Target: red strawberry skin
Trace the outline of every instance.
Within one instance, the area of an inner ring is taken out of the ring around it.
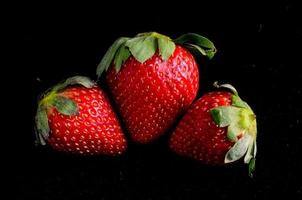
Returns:
[[[54,149],[67,152],[89,155],[99,154],[112,155],[117,155],[122,153],[126,150],[127,144],[118,120],[105,94],[99,87],[95,86],[91,88],[87,88],[80,86],[73,86],[68,88],[60,94],[73,100],[77,105],[79,111],[77,115],[72,115],[70,116],[59,113],[54,107],[48,111],[48,121],[50,129],[50,134],[48,140],[48,142]]]
[[[138,62],[132,55],[127,59],[118,73],[116,73],[115,68],[111,67],[107,74],[106,79],[115,101],[127,128],[133,140],[139,143],[147,143],[154,140],[163,134],[173,124],[174,120],[188,108],[196,96],[199,85],[199,74],[197,65],[191,53],[177,44],[174,53],[165,62],[157,52],[149,59],[143,63]]]
[[[210,110],[211,109],[218,106],[227,106],[231,105],[231,98],[232,94],[229,92],[217,92],[211,92],[205,95],[194,103],[190,108],[178,125],[172,135],[170,141],[170,148],[175,152],[180,155],[186,156],[194,159],[202,161],[205,163],[213,165],[220,165],[224,164],[225,155],[227,151],[235,144],[227,139],[227,127],[222,128],[218,127],[213,120],[211,115]]]

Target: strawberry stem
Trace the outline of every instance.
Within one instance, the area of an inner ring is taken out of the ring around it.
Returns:
[[[223,88],[231,90],[233,93],[234,94],[237,96],[238,96],[238,92],[237,91],[232,85],[228,84],[219,84],[218,81],[215,81],[213,84],[213,86],[219,89],[219,88]]]

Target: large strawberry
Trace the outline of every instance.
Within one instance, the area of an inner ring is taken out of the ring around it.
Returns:
[[[256,152],[256,135],[257,131],[255,115],[247,103],[241,100],[237,92],[233,86],[226,84],[220,86],[216,85],[218,87],[230,89],[233,93],[226,91],[217,91],[208,93],[194,103],[190,108],[178,125],[172,135],[170,141],[170,148],[178,154],[202,161],[208,164],[219,165],[232,162],[244,157],[244,162],[249,163],[250,175],[254,168]]]
[[[47,91],[41,98],[39,102],[36,118],[37,142],[43,145],[47,143],[52,147],[57,150],[74,153],[91,155],[96,154],[117,155],[122,153],[126,150],[127,144],[118,120],[104,92],[94,83],[88,78],[79,76],[75,76],[55,86]]]
[[[165,133],[168,128],[172,125],[176,118],[186,110],[195,98],[198,90],[199,82],[199,74],[197,65],[194,58],[188,50],[184,48],[185,46],[194,49],[211,58],[215,55],[216,50],[212,42],[202,36],[195,34],[186,34],[173,41],[169,37],[153,32],[139,34],[133,38],[119,38],[109,49],[103,58],[97,69],[97,74],[99,78],[103,71],[109,69],[106,79],[114,99],[128,130],[134,141],[141,143],[146,143],[152,141]]]

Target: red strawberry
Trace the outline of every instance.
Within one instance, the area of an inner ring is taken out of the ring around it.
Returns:
[[[220,165],[238,160],[245,155],[244,160],[245,163],[250,163],[250,175],[255,165],[256,147],[256,120],[255,115],[249,106],[245,102],[241,100],[235,88],[228,84],[226,84],[219,86],[216,84],[217,87],[229,88],[233,93],[225,91],[217,91],[208,93],[194,103],[190,108],[178,125],[172,135],[170,141],[170,148],[178,154],[202,161],[205,163],[213,165]]]
[[[37,138],[39,143],[45,145],[47,143],[52,147],[57,150],[74,153],[95,155],[96,154],[117,155],[122,153],[126,150],[127,144],[118,120],[104,92],[95,84],[85,77],[76,76],[68,79],[64,82],[55,86],[45,94],[39,103],[36,118]]]
[[[194,58],[189,51],[180,45],[187,45],[188,47],[195,48],[205,55],[211,58],[215,52],[215,48],[212,42],[205,38],[196,34],[187,34],[175,40],[176,44],[168,37],[154,32],[139,34],[133,38],[119,38],[109,49],[97,69],[97,75],[100,76],[103,71],[108,69],[111,64],[112,66],[107,73],[106,80],[115,101],[127,128],[134,141],[141,143],[146,143],[152,141],[162,135],[174,123],[175,119],[187,109],[195,98],[198,90],[199,80],[199,74],[197,65]],[[202,49],[202,47],[207,48],[207,50]]]

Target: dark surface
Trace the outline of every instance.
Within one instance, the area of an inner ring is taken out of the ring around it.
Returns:
[[[301,169],[302,124],[301,88],[302,74],[299,69],[301,65],[301,52],[302,28],[301,23],[298,19],[298,7],[290,3],[281,3],[273,6],[255,5],[226,5],[202,6],[189,5],[184,9],[183,5],[175,6],[172,10],[164,9],[157,12],[149,8],[130,10],[123,5],[115,9],[108,5],[87,8],[79,4],[76,9],[72,5],[65,6],[44,5],[36,9],[26,10],[21,7],[22,12],[14,24],[17,28],[15,39],[21,42],[15,50],[18,60],[12,60],[11,64],[17,64],[18,76],[15,83],[20,89],[17,102],[22,97],[22,112],[17,120],[22,122],[16,126],[16,119],[11,121],[14,148],[10,147],[9,170],[6,177],[11,181],[14,191],[10,194],[13,199],[72,199],[77,198],[90,199],[201,199],[206,196],[227,199],[238,197],[246,199],[266,198],[284,194],[302,198]],[[119,158],[95,157],[80,157],[61,154],[48,149],[34,146],[33,118],[35,113],[37,95],[52,85],[65,78],[79,74],[95,78],[95,68],[108,47],[118,36],[131,36],[143,31],[157,31],[173,38],[187,32],[195,32],[209,37],[216,45],[218,52],[215,58],[210,62],[204,58],[197,59],[200,66],[200,91],[199,96],[212,89],[212,83],[216,80],[233,84],[238,90],[242,98],[247,101],[258,116],[258,151],[255,176],[252,180],[247,174],[247,167],[240,162],[226,167],[210,167],[194,161],[183,159],[171,153],[167,147],[167,139],[169,134],[152,144],[144,146],[136,145],[130,142],[128,152]]]

